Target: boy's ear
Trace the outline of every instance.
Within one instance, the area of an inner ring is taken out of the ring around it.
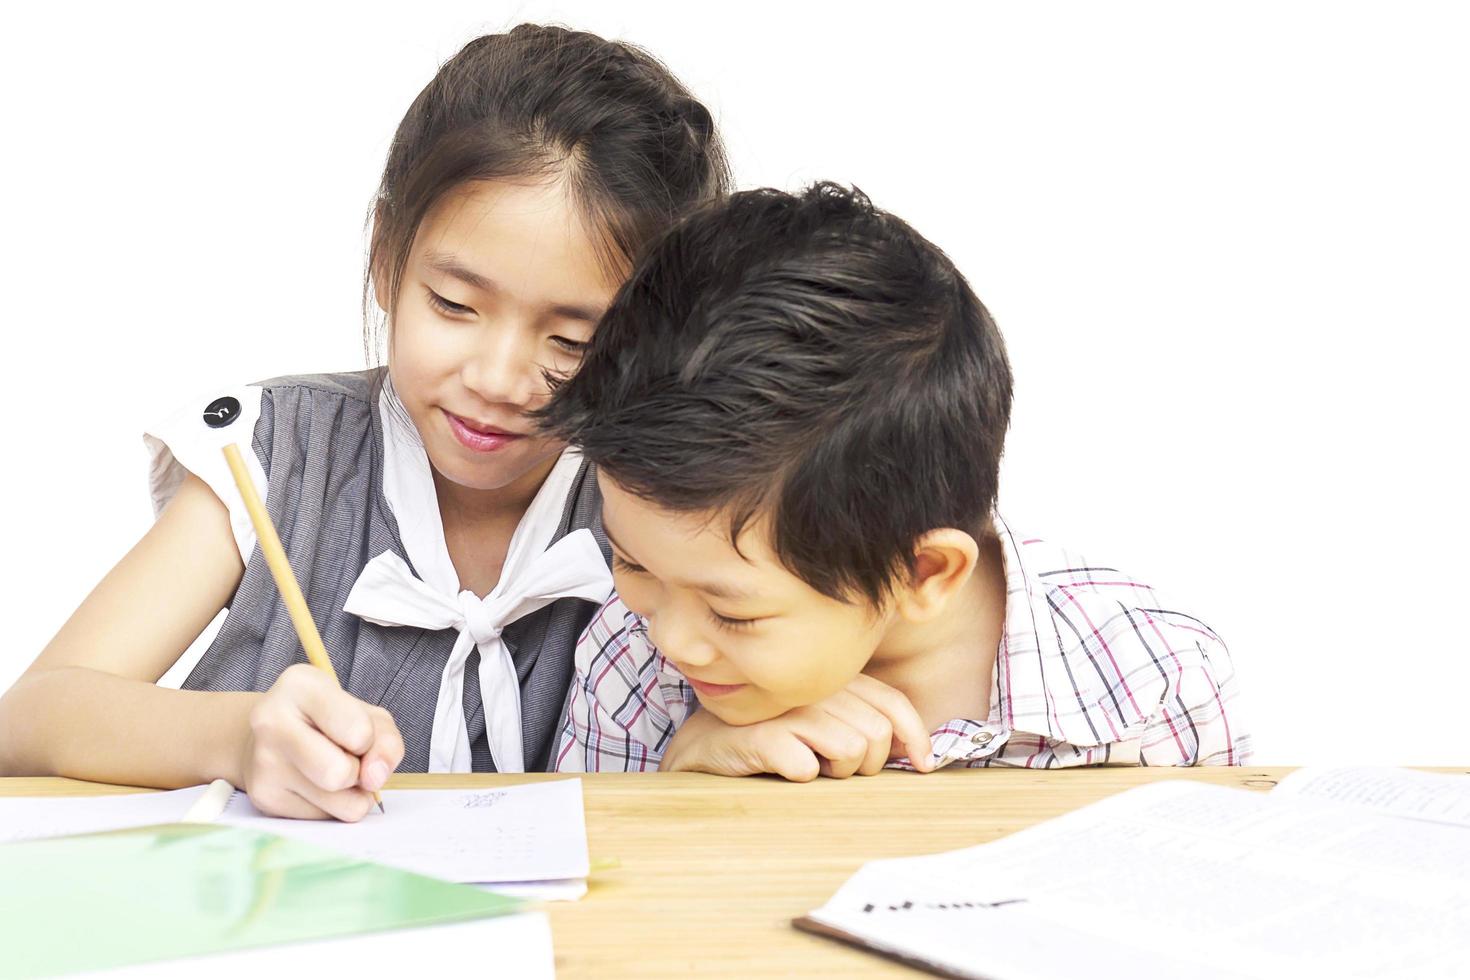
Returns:
[[[979,556],[979,547],[974,537],[963,531],[951,528],[941,528],[927,532],[915,543],[915,561],[913,577],[906,588],[899,590],[896,599],[898,613],[910,622],[922,622],[930,620],[941,614],[949,602],[965,585],[975,570]]]

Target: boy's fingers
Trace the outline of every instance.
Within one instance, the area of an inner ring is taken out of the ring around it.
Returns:
[[[763,747],[759,759],[754,760],[753,771],[772,772],[794,782],[809,782],[821,774],[821,763],[814,751],[796,736],[772,740],[771,744]]]
[[[933,766],[931,735],[917,711],[907,697],[895,688],[866,675],[860,675],[848,686],[847,690],[871,705],[888,719],[892,727],[894,741],[919,771],[928,772]]]
[[[866,749],[853,771],[862,775],[873,775],[882,770],[890,757],[893,738],[893,731],[890,721],[879,711],[866,701],[846,691],[842,691],[823,702],[823,707],[832,715],[858,732],[865,739]]]
[[[828,765],[819,765],[820,773],[843,779],[856,772],[866,757],[868,749],[867,741],[859,730],[825,711],[818,713],[801,711],[792,718],[791,733],[812,752]]]

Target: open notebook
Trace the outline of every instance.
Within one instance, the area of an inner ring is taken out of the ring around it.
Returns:
[[[965,850],[865,864],[825,905],[796,922],[797,927],[843,939],[944,975],[1012,980],[1286,977],[1466,977],[1470,967],[1470,777],[1390,769],[1303,769],[1266,794],[1173,779],[1133,789],[996,841]]]
[[[257,811],[246,796],[225,782],[161,793],[53,798],[0,798],[0,843],[174,822],[217,823],[265,831],[358,858],[454,882],[491,884],[498,893],[535,898],[576,898],[585,893],[589,865],[580,779],[563,779],[489,789],[457,790],[389,790],[382,793],[386,814],[374,810],[357,824],[268,818]]]

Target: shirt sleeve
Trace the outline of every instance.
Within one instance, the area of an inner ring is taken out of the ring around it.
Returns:
[[[1149,720],[1137,747],[1139,764],[1154,766],[1241,765],[1250,760],[1251,741],[1241,717],[1235,669],[1223,640],[1208,627],[1192,617],[1173,612],[1151,611],[1147,614],[1159,621],[1161,634],[1168,639],[1169,664],[1172,675],[1166,696]]]
[[[626,608],[615,593],[597,612],[579,640],[575,654],[576,668],[563,717],[554,766],[556,771],[589,772],[639,772],[656,770],[675,730],[687,716],[694,696],[682,694],[687,685],[681,678],[665,677],[663,659],[647,641],[645,624]]]
[[[187,471],[202,479],[225,505],[229,513],[233,535],[243,563],[247,563],[257,542],[254,528],[222,451],[227,444],[238,444],[242,449],[242,455],[263,500],[267,490],[267,478],[256,437],[257,423],[260,419],[263,390],[255,384],[211,391],[192,400],[144,432],[144,442],[149,454],[149,493],[156,518],[177,493]]]

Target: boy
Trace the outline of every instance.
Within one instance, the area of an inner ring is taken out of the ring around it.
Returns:
[[[946,765],[1241,764],[1250,748],[1237,716],[1235,672],[1223,643],[1206,625],[1184,613],[1159,607],[1149,586],[1012,531],[994,511],[998,470],[1011,403],[1011,376],[1000,333],[944,253],[858,192],[820,183],[798,196],[768,190],[743,193],[694,213],[652,249],[602,320],[583,365],[542,414],[548,430],[576,444],[597,465],[617,592],[584,633],[556,762],[561,770],[691,769],[728,774],[775,772],[792,779],[874,773],[888,764],[925,771]]]

